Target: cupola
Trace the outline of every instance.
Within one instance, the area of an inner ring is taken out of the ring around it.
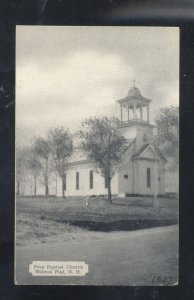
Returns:
[[[121,115],[121,125],[135,121],[143,123],[148,123],[149,125],[149,104],[151,100],[142,96],[140,91],[135,85],[135,80],[133,80],[133,86],[130,88],[126,97],[117,101],[120,105]]]

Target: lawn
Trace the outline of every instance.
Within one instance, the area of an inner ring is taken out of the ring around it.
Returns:
[[[71,220],[80,220],[101,221],[108,222],[117,220],[136,219],[178,219],[178,199],[157,199],[157,206],[153,205],[154,198],[113,198],[113,203],[110,204],[106,199],[102,199],[90,198],[90,202],[88,207],[86,207],[86,201],[84,197],[74,198],[76,197],[71,197],[64,199],[54,197],[52,198],[38,198],[22,197],[16,199],[16,213],[25,212],[38,216],[49,218],[60,221]]]
[[[108,203],[106,199],[100,199],[90,198],[90,202],[87,208],[85,198],[70,198],[64,199],[53,197],[54,198],[36,197],[20,197],[16,199],[16,244],[21,245],[52,242],[65,241],[82,238],[98,238],[106,231],[111,232],[115,230],[130,230],[175,224],[178,222],[178,200],[174,199],[158,199],[157,207],[153,205],[153,198],[114,198],[112,204]]]

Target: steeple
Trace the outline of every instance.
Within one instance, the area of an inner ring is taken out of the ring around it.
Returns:
[[[142,96],[139,89],[137,88],[135,84],[135,80],[133,80],[133,86],[130,88],[126,97],[122,99],[117,101],[120,105],[121,115],[121,126],[135,121],[143,123],[148,123],[149,125],[149,104],[151,100]]]
[[[151,100],[142,96],[140,90],[136,86],[134,79],[133,84],[131,88],[130,88],[126,97],[117,101],[120,105],[120,110],[121,114],[120,121],[120,131],[125,138],[130,140],[133,139],[135,140],[135,148],[137,152],[144,144],[149,143],[153,141],[153,131],[154,125],[150,124],[149,115],[149,105]]]

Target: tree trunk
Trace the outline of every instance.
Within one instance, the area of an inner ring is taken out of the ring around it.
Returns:
[[[48,182],[45,186],[45,195],[48,196],[49,195],[49,191]]]
[[[108,200],[111,204],[112,203],[112,199],[111,188],[111,180],[112,179],[108,178],[107,186],[108,190]]]
[[[34,196],[36,196],[36,177],[34,177]]]
[[[46,176],[45,181],[45,195],[48,196],[49,194],[49,188],[48,183],[48,179]]]
[[[65,199],[65,194],[64,187],[65,185],[64,180],[64,176],[62,176],[62,198]]]

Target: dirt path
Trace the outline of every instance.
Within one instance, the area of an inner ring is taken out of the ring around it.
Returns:
[[[178,246],[178,231],[177,226],[171,226],[128,232],[123,232],[103,233],[101,238],[95,239],[95,231],[94,234],[94,239],[77,239],[64,242],[41,244],[26,246],[16,246],[16,282],[19,284],[59,284],[98,285],[153,285],[152,280],[153,276],[168,276],[172,277],[171,284],[177,283],[177,272],[178,260],[177,256]],[[27,271],[31,262],[36,260],[61,261],[85,261],[89,266],[89,273],[84,277],[34,277]]]

